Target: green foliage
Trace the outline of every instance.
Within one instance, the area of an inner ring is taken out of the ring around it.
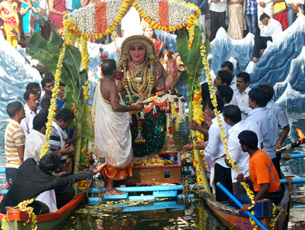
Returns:
[[[64,98],[66,102],[63,107],[72,109],[72,104],[75,103],[75,107],[78,112],[76,118],[77,124],[72,125],[81,128],[81,137],[89,140],[93,140],[93,134],[92,123],[88,124],[91,119],[90,109],[83,96],[83,87],[88,78],[86,70],[80,72],[81,58],[81,52],[74,46],[70,45],[66,45],[66,50],[61,71],[60,81],[66,85],[65,90],[66,94]],[[61,37],[53,27],[49,41],[45,40],[42,36],[35,32],[26,43],[27,46],[26,51],[31,57],[38,60],[42,64],[54,75],[55,75],[60,52],[63,42]]]
[[[200,52],[200,48],[202,41],[201,31],[200,30],[198,26],[196,26],[195,29],[194,40],[192,46],[190,50],[188,48],[188,36],[186,28],[181,29],[177,37],[177,48],[185,67],[187,73],[183,78],[188,90],[189,100],[191,103],[192,99],[194,90],[197,88],[200,83],[201,70],[204,67],[202,61],[202,57]]]

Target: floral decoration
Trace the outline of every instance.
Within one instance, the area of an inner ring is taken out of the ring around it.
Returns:
[[[142,18],[155,29],[161,30],[169,32],[177,30],[186,27],[189,32],[190,37],[189,40],[189,48],[191,47],[193,40],[195,24],[198,23],[198,18],[201,13],[199,8],[195,5],[190,3],[185,3],[184,1],[172,0],[164,1],[166,0],[105,0],[95,4],[91,4],[85,7],[68,14],[67,19],[68,27],[71,33],[79,35],[83,34],[87,38],[92,38],[97,39],[109,34],[113,31],[128,11],[132,5],[136,8]]]

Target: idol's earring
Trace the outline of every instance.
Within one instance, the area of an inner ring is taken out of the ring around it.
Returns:
[[[145,60],[148,61],[149,59],[147,54],[145,54]]]

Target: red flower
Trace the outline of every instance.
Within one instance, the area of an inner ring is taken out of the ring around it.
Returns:
[[[101,55],[100,58],[102,60],[104,60],[108,57],[105,55]]]
[[[134,123],[132,122],[130,122],[130,126],[134,126]]]
[[[155,118],[159,117],[159,113],[155,113],[151,115],[153,117],[151,118]]]
[[[170,108],[166,110],[167,115],[168,114],[171,113],[171,109]]]
[[[173,53],[175,52],[170,51],[167,53],[167,57],[169,57],[175,54]]]
[[[142,123],[143,123],[147,120],[145,118],[141,118],[138,120]]]

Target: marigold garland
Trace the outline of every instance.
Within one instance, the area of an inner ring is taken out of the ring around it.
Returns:
[[[13,209],[17,209],[24,212],[28,212],[28,218],[27,222],[23,224],[24,226],[31,221],[31,229],[33,230],[37,230],[37,219],[35,213],[33,212],[34,208],[32,207],[27,206],[35,201],[35,198],[33,198],[20,202],[16,207],[10,208]],[[9,216],[5,215],[2,220],[1,230],[8,230],[8,217]]]
[[[204,115],[203,108],[202,104],[201,87],[197,87],[201,90],[195,90],[194,92],[194,96],[192,101],[193,119],[198,125],[201,125],[204,120]],[[194,151],[199,151],[202,159],[205,159],[204,158],[204,151],[202,150],[192,150],[193,162],[194,167],[196,170],[197,175],[197,179],[198,185],[203,186],[203,182],[200,171],[199,159],[198,159],[196,154],[194,154]],[[198,142],[199,141],[203,141],[204,139],[204,134],[198,131],[195,132]],[[203,160],[205,171],[207,168],[207,166],[204,160]]]
[[[97,25],[101,24],[101,25],[96,33],[89,33],[81,30],[78,25],[74,25],[72,18],[65,18],[64,23],[72,35],[78,37],[82,35],[86,38],[91,38],[96,39],[101,38],[111,33],[115,29],[132,5],[134,6],[144,20],[155,29],[162,30],[167,32],[171,32],[186,27],[189,32],[189,41],[188,48],[191,48],[194,37],[195,24],[199,23],[199,16],[201,13],[200,9],[196,5],[182,1],[176,0],[171,0],[170,2],[174,2],[180,5],[182,5],[192,10],[187,22],[184,22],[176,26],[169,26],[169,16],[170,12],[168,12],[169,8],[169,2],[165,1],[160,1],[158,6],[162,9],[167,9],[167,10],[160,12],[159,19],[160,22],[153,21],[139,6],[137,0],[124,0],[118,15],[111,26],[107,25],[107,21],[106,14],[102,14],[100,11],[107,12],[106,5],[104,2],[98,3],[95,6],[95,12],[97,11],[101,13],[95,14],[96,20]],[[72,38],[66,44],[70,45]],[[72,17],[69,14],[68,17]]]
[[[55,84],[53,89],[52,90],[52,94],[51,103],[50,107],[48,111],[48,121],[46,124],[47,129],[45,135],[45,141],[42,147],[40,158],[41,158],[47,153],[48,153],[50,146],[49,141],[52,129],[52,122],[54,119],[56,115],[55,110],[56,112],[57,103],[57,99],[59,91],[60,80],[61,70],[65,53],[66,49],[66,45],[67,44],[63,43],[62,48],[60,52],[57,68],[55,75]]]
[[[89,53],[87,47],[87,40],[84,34],[83,33],[80,39],[81,45],[81,58],[82,56],[81,63],[81,70],[86,70],[88,73],[89,64],[90,60],[89,59]]]

